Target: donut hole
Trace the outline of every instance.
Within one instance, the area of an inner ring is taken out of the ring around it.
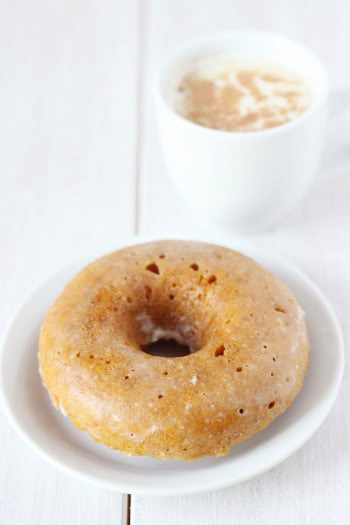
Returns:
[[[238,412],[240,415],[244,415],[245,411],[243,408],[240,408],[238,411]]]
[[[141,347],[142,351],[151,356],[171,358],[183,357],[191,354],[191,348],[185,344],[180,343],[174,339],[165,339],[161,338],[154,342],[149,343]],[[167,375],[165,372],[162,374]]]
[[[181,309],[181,302],[177,294],[171,293],[164,296],[160,296],[155,292],[153,292],[152,299],[147,305],[144,303],[141,311],[135,305],[135,311],[132,312],[131,325],[134,332],[134,339],[136,348],[151,356],[171,358],[184,357],[201,350],[206,345],[207,335],[200,330],[196,318],[197,313],[196,309],[192,307],[190,312]]]
[[[133,302],[128,309],[125,316],[125,323],[120,326],[120,330],[125,333],[125,340],[130,339],[131,346],[136,350],[142,351],[150,356],[170,358],[185,357],[206,347],[211,337],[210,324],[207,326],[210,314],[197,299],[198,294],[196,288],[192,286],[192,290],[187,286],[173,278],[163,285],[163,277],[160,286],[156,282],[157,276],[152,283],[150,275],[146,282],[141,279],[132,289],[127,291],[126,295],[132,298]],[[214,353],[218,344],[210,351]]]
[[[199,267],[197,263],[194,263],[190,265],[190,268],[194,270],[194,271],[198,271],[199,269]]]

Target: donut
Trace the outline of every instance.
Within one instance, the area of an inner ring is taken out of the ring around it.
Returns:
[[[195,241],[165,240],[122,248],[91,263],[73,278],[52,305],[41,328],[39,344],[40,374],[55,407],[61,410],[78,429],[85,431],[97,442],[128,455],[143,455],[163,459],[193,460],[205,457],[226,455],[233,446],[246,440],[265,428],[289,407],[302,387],[308,362],[309,346],[303,311],[285,284],[250,258],[225,247]],[[188,347],[188,355],[172,357],[150,355],[147,351],[154,341],[172,339]]]

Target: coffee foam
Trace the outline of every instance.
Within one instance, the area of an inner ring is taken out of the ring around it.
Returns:
[[[177,112],[186,118],[204,126],[226,130],[252,131],[274,127],[293,120],[306,111],[311,103],[311,94],[304,80],[284,67],[249,57],[241,57],[226,55],[219,55],[215,57],[208,57],[193,62],[184,69],[179,77],[176,90],[174,90],[172,105]]]

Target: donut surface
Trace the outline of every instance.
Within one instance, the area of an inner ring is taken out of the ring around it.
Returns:
[[[308,361],[309,345],[302,310],[287,287],[273,275],[246,256],[224,247],[192,241],[160,241],[123,248],[92,263],[75,276],[51,307],[41,329],[39,348],[40,373],[55,406],[61,409],[75,426],[89,433],[97,442],[130,455],[145,455],[159,458],[192,460],[208,456],[226,455],[232,446],[245,440],[264,428],[290,405],[301,388]],[[172,338],[189,346],[191,354],[174,358],[158,357],[145,353],[142,348],[154,340]]]

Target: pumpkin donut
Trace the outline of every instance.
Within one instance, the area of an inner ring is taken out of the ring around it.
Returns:
[[[278,279],[251,259],[230,249],[200,242],[170,240],[147,243],[121,249],[90,264],[73,278],[53,304],[42,326],[39,347],[40,372],[54,405],[62,411],[76,427],[89,433],[96,442],[130,455],[143,455],[164,459],[192,460],[208,456],[221,456],[227,454],[232,446],[249,438],[266,427],[289,407],[301,388],[308,363],[309,345],[302,310],[288,288]],[[174,358],[150,355],[144,351],[145,346],[160,339],[173,339],[190,347],[189,355]]]

